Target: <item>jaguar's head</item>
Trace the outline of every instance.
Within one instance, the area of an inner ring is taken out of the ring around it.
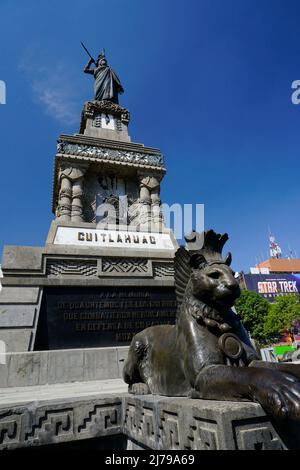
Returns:
[[[189,249],[189,243],[191,240],[191,236],[187,237],[187,248],[180,248],[176,254],[175,267],[176,289],[179,300],[185,295],[192,295],[197,299],[209,306],[219,311],[230,308],[240,293],[239,285],[230,266],[231,262],[231,255],[229,252],[225,258],[222,257],[222,249],[228,238],[228,234],[220,235],[211,230],[202,234],[202,243],[200,248],[196,249]],[[199,235],[194,232],[194,236]]]
[[[215,260],[211,261],[207,260],[203,255],[197,254],[193,254],[190,259],[191,270],[190,281],[190,288],[194,296],[208,305],[218,309],[231,307],[240,294],[240,290],[239,285],[230,266],[231,255],[229,253],[225,259],[226,260],[218,261]]]

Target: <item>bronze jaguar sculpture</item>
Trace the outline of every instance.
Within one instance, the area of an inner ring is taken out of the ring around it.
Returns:
[[[230,267],[231,259],[230,252],[224,259],[221,254],[223,246],[228,239],[228,234],[220,235],[211,230],[202,234],[203,244],[198,249],[179,248],[175,257],[175,282],[178,306],[176,324],[150,327],[135,335],[131,343],[123,374],[125,382],[129,384],[129,392],[139,394],[149,393],[170,396],[187,396],[193,398],[239,401],[255,401],[260,403],[266,412],[277,418],[288,418],[300,422],[300,365],[288,363],[267,363],[260,360],[239,317],[231,308],[240,294],[239,286]],[[200,234],[195,233],[186,240],[190,243],[193,239],[200,239]]]

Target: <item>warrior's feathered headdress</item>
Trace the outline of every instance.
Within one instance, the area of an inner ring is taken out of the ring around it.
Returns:
[[[102,50],[98,56],[97,61],[101,60],[102,59],[106,59],[105,53],[105,49],[102,49]]]

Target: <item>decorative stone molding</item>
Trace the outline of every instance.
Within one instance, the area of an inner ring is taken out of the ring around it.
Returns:
[[[120,116],[122,122],[128,124],[130,119],[130,114],[128,109],[122,107],[117,104],[113,103],[109,101],[104,100],[102,101],[90,101],[85,104],[83,112],[87,117],[93,117],[95,112],[100,113],[112,114],[115,115]]]
[[[65,277],[70,276],[99,277],[113,276],[117,275],[125,277],[140,276],[146,277],[161,278],[173,279],[174,275],[174,266],[172,262],[154,262],[148,259],[137,258],[104,257],[98,260],[98,270],[97,267],[97,260],[63,259],[47,259],[46,266],[46,275],[50,277]]]
[[[122,404],[120,398],[105,398],[89,399],[73,399],[69,402],[65,399],[51,403],[43,404],[43,402],[33,401],[30,405],[14,406],[6,410],[0,409],[0,450],[45,445],[98,437],[105,437],[111,435],[120,435],[122,423]]]
[[[118,162],[146,166],[158,167],[163,169],[164,165],[163,156],[159,154],[142,153],[119,149],[119,150],[89,145],[70,143],[64,140],[65,141],[59,141],[57,147],[57,152],[60,154],[87,157],[92,157],[100,160],[104,160],[112,162]]]
[[[211,401],[180,398],[169,398],[147,395],[149,396],[128,396],[123,399],[124,414],[123,431],[129,439],[128,444],[128,449],[179,450],[228,450],[287,449],[285,445],[269,419],[259,405],[252,403]]]
[[[47,276],[66,276],[75,275],[79,276],[92,277],[97,277],[97,260],[82,260],[77,259],[71,260],[67,259],[63,260],[58,260],[48,259],[46,266],[46,272]]]
[[[174,277],[174,264],[172,263],[153,262],[153,274],[154,278],[169,278],[173,279]]]
[[[127,436],[127,449],[178,450],[285,450],[289,448],[300,448],[287,443],[288,437],[282,438],[282,430],[275,430],[270,420],[259,404],[244,402],[233,402],[152,396],[137,396],[122,394],[118,396],[89,396],[78,398],[65,398],[43,401],[33,401],[28,404],[15,405],[2,407],[0,411],[0,450],[56,444],[84,439],[103,438],[110,436]]]
[[[102,277],[103,276],[110,276],[131,277],[136,276],[151,277],[153,276],[152,269],[152,265],[151,260],[140,258],[122,258],[108,257],[104,257],[99,260],[99,270],[98,275]]]

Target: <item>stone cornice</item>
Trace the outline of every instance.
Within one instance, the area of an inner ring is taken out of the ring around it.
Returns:
[[[150,147],[146,147],[142,144],[138,143],[124,142],[85,136],[86,135],[77,134],[73,135],[61,134],[58,140],[58,143],[62,142],[66,142],[74,144],[93,146],[101,148],[118,149],[126,150],[141,153],[162,155],[160,150],[156,148]]]
[[[57,149],[58,150],[57,155],[69,155],[75,157],[79,157],[82,161],[89,159],[113,162],[117,162],[142,167],[148,167],[164,169],[163,156],[159,154],[142,153],[138,152],[130,151],[123,149],[113,149],[89,145],[85,145],[67,142],[59,142]]]

